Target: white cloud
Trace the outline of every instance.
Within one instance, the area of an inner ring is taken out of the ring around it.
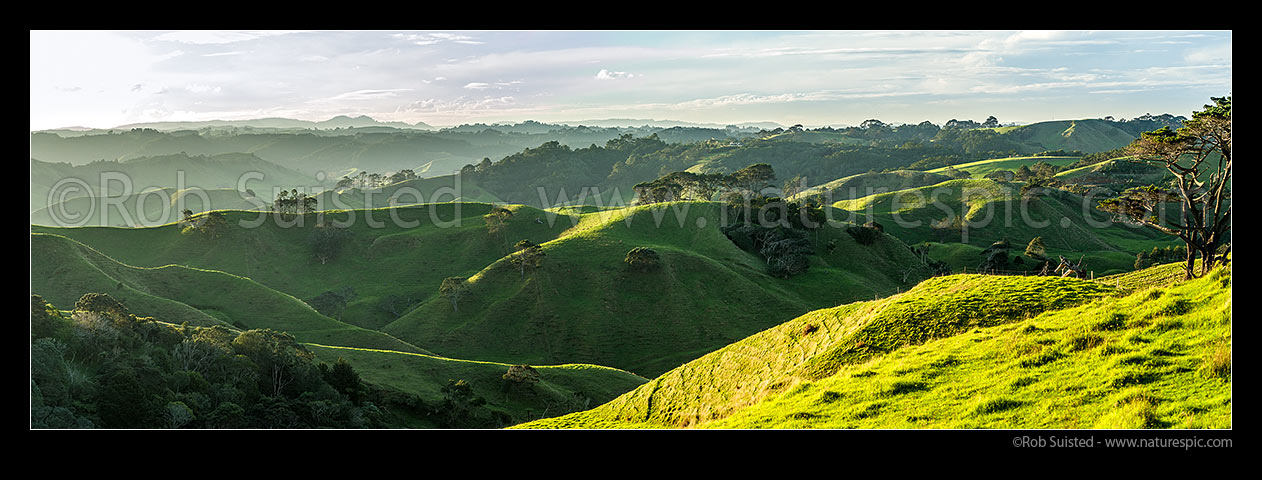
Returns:
[[[219,86],[212,86],[201,84],[192,84],[185,86],[185,90],[186,90],[192,93],[220,93],[223,89]]]
[[[484,82],[470,82],[462,88],[474,90],[484,90],[491,89],[500,90],[524,83],[520,80],[513,80],[515,81],[490,83]],[[435,80],[442,79],[442,77],[439,77]]]
[[[175,42],[190,44],[221,44],[241,42],[265,37],[295,33],[294,31],[223,31],[201,30],[194,30],[190,31],[177,31],[165,33],[152,38],[153,40]]]
[[[371,100],[396,97],[401,92],[411,91],[413,89],[367,89],[343,93],[326,99],[316,100],[319,101],[354,101]]]
[[[227,52],[221,52],[204,54],[200,56],[207,57],[231,56],[242,55],[251,52],[245,51],[229,51]]]
[[[447,100],[430,98],[425,100],[415,101],[399,107],[398,111],[434,113],[442,113],[465,112],[484,110],[490,110],[517,105],[516,99],[510,96],[495,97],[489,96],[478,98],[470,98],[462,96],[452,100]]]
[[[425,33],[423,34],[393,34],[391,37],[409,42],[416,45],[423,46],[433,45],[445,42],[473,45],[478,45],[486,43],[467,35],[444,33]]]
[[[612,71],[605,69],[601,69],[595,76],[594,78],[600,80],[611,80],[628,78],[635,78],[637,75],[628,72]]]

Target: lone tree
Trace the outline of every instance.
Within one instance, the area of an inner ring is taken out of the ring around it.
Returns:
[[[1034,260],[1043,261],[1047,260],[1046,255],[1046,247],[1041,237],[1042,236],[1035,236],[1028,244],[1024,252],[1024,254]]]
[[[1099,209],[1112,213],[1126,221],[1148,227],[1181,238],[1187,246],[1185,278],[1189,279],[1204,275],[1217,264],[1225,262],[1230,250],[1231,206],[1231,96],[1211,98],[1213,105],[1206,105],[1175,132],[1168,127],[1144,133],[1127,148],[1127,152],[1135,157],[1138,162],[1163,167],[1175,177],[1168,185],[1152,185],[1127,189],[1121,196],[1100,201]],[[1180,213],[1175,220],[1164,214],[1166,203],[1180,203]],[[1195,271],[1195,260],[1199,252],[1202,262],[1200,272]]]
[[[646,247],[635,247],[629,251],[624,259],[624,261],[632,271],[643,272],[651,271],[660,268],[660,255],[655,251]]]
[[[345,245],[350,240],[350,234],[346,229],[338,227],[334,225],[321,223],[317,225],[313,228],[308,240],[313,250],[313,255],[323,264],[336,257]]]
[[[978,266],[979,271],[983,273],[1007,269],[1009,265],[1008,253],[1010,248],[1009,242],[1005,239],[994,242],[980,253],[985,258]]]
[[[498,236],[503,245],[507,245],[506,232],[507,220],[513,216],[512,211],[500,206],[495,206],[488,214],[484,215],[485,222],[488,233],[492,235]]]
[[[517,266],[521,272],[521,278],[524,279],[526,269],[529,268],[533,270],[541,266],[542,260],[545,254],[540,246],[528,240],[522,240],[513,245],[517,252],[509,259],[513,266]]]
[[[330,317],[340,319],[349,302],[358,297],[353,287],[345,286],[339,289],[326,291],[318,295],[307,302],[311,307],[320,313]]]
[[[512,365],[502,377],[505,381],[504,386],[505,392],[515,387],[517,387],[533,393],[533,386],[540,381],[540,373],[535,369],[529,365],[522,364],[518,365]]]
[[[453,307],[453,311],[458,312],[458,304],[459,300],[468,294],[469,289],[466,283],[466,277],[446,277],[440,285],[439,293],[450,301]]]

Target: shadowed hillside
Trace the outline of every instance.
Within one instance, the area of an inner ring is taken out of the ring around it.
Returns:
[[[750,337],[673,370],[607,404],[588,411],[523,425],[527,428],[1077,428],[1230,428],[1230,271],[1220,268],[1212,276],[1178,285],[1138,291],[1124,296],[1104,284],[1068,279],[959,275],[928,280],[909,292],[889,298],[816,311]]]

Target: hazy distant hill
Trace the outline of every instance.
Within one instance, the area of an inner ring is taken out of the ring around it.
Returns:
[[[194,187],[209,190],[215,189],[252,190],[264,198],[269,198],[274,188],[302,188],[322,185],[313,177],[266,161],[252,154],[240,153],[228,153],[207,156],[180,154],[136,158],[122,161],[97,161],[78,166],[65,163],[52,163],[31,158],[30,210],[35,211],[76,197],[93,196],[115,196],[136,194],[150,188],[169,188],[182,190]],[[72,184],[89,187],[90,191],[67,189]],[[239,188],[243,177],[248,174],[243,187]],[[49,193],[56,195],[50,203]]]
[[[135,128],[147,128],[161,131],[184,130],[195,130],[203,128],[231,126],[240,127],[289,129],[298,128],[331,129],[335,128],[383,126],[404,129],[435,130],[432,126],[419,121],[413,124],[402,122],[382,122],[365,115],[353,117],[343,115],[339,115],[328,120],[316,122],[312,121],[282,118],[269,118],[242,120],[219,120],[179,122],[154,122],[130,124],[113,127],[117,130],[129,130]]]

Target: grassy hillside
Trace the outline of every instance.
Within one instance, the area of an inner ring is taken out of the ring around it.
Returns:
[[[266,161],[251,153],[225,153],[205,156],[177,153],[172,154],[116,160],[112,157],[84,164],[50,163],[31,158],[31,173],[30,210],[35,211],[77,196],[125,196],[155,188],[187,188],[252,190],[269,202],[274,189],[308,188],[321,185],[315,176],[303,174],[291,169]],[[51,190],[66,179],[74,179],[92,191],[64,190],[64,185],[57,191]]]
[[[350,362],[365,382],[417,396],[428,405],[439,405],[443,400],[441,389],[450,380],[464,380],[472,387],[474,394],[485,399],[487,410],[505,414],[517,423],[565,413],[601,404],[646,382],[645,378],[617,369],[593,365],[576,364],[533,366],[540,374],[539,382],[529,389],[510,385],[502,378],[511,364],[445,358],[416,353],[306,344],[319,360],[332,364],[342,357]],[[419,424],[412,427],[430,428],[434,425]]]
[[[877,193],[901,190],[911,188],[934,185],[951,179],[947,176],[934,173],[906,170],[887,172],[873,172],[854,175],[811,187],[795,195],[792,199],[800,199],[822,193],[826,190],[830,192],[830,199],[834,201],[854,199]]]
[[[1015,171],[1023,165],[1033,167],[1036,163],[1043,162],[1058,166],[1066,166],[1078,161],[1082,157],[1060,156],[1027,156],[1023,157],[1014,157],[984,160],[930,170],[929,173],[943,173],[949,168],[970,173],[975,178],[982,178],[987,174],[999,170]]]
[[[309,239],[318,220],[316,213],[297,217],[233,211],[224,212],[229,226],[220,239],[182,232],[181,226],[173,224],[150,228],[130,229],[92,227],[66,228],[32,226],[32,231],[62,235],[81,241],[127,264],[148,267],[174,264],[226,272],[247,278],[305,301],[328,291],[351,287],[356,294],[341,315],[342,321],[374,330],[398,318],[398,310],[436,296],[440,283],[446,276],[471,275],[510,251],[505,238],[526,239],[542,244],[572,225],[562,217],[552,226],[533,222],[546,213],[526,207],[513,207],[519,213],[509,220],[503,238],[488,236],[483,216],[492,207],[487,204],[454,204],[448,203],[383,209],[324,212],[326,222],[350,223],[348,241],[335,257],[322,264],[315,256]],[[398,305],[390,311],[390,300]]]
[[[121,197],[81,196],[65,200],[48,207],[32,211],[30,223],[43,225],[104,226],[157,226],[178,221],[182,216],[183,209],[201,212],[212,210],[247,210],[264,209],[271,200],[252,197],[233,188],[215,189],[188,188],[183,189],[161,188]]]
[[[1102,283],[1047,277],[1005,277],[961,275],[928,280],[907,293],[884,299],[816,311],[754,335],[673,370],[596,409],[522,425],[529,428],[1231,428],[1231,297],[1229,269],[1221,268],[1206,278],[1172,286],[1138,291],[1125,296]]]
[[[819,247],[808,272],[787,280],[766,276],[763,260],[734,246],[716,227],[723,221],[720,203],[683,202],[583,214],[577,226],[556,240],[541,244],[546,255],[540,268],[522,273],[504,258],[468,278],[469,296],[454,308],[445,298],[431,299],[411,313],[385,327],[384,331],[454,357],[541,363],[575,362],[608,365],[647,375],[659,373],[727,343],[815,308],[893,291],[903,286],[901,272],[919,263],[899,241],[885,236],[872,246],[860,246],[850,236],[836,229],[819,232],[820,245],[833,240],[837,247],[829,254]],[[661,269],[648,272],[631,272],[622,260],[633,247],[650,247],[661,256]]]
[[[53,233],[76,239],[129,264],[142,266],[183,265],[232,273],[308,302],[325,291],[353,288],[356,295],[339,316],[346,323],[384,332],[444,356],[514,363],[595,363],[647,374],[659,373],[736,339],[816,308],[894,292],[920,277],[919,262],[901,242],[886,236],[871,246],[861,246],[839,229],[824,229],[811,237],[818,246],[809,271],[787,280],[769,277],[762,259],[739,249],[718,230],[724,218],[719,203],[696,202],[611,210],[565,209],[568,214],[516,205],[503,233],[490,234],[482,216],[492,208],[486,204],[430,204],[383,209],[325,212],[327,222],[356,219],[342,253],[322,265],[307,243],[316,215],[304,216],[302,226],[279,224],[271,214],[260,227],[229,227],[221,238],[182,233],[178,225],[139,229],[31,227],[33,231]],[[521,238],[542,245],[547,255],[541,269],[523,275],[505,257]],[[662,255],[664,268],[656,272],[628,273],[622,259],[635,246],[650,246]],[[437,291],[444,277],[469,276],[471,293],[457,313]],[[257,220],[259,213],[225,212],[229,225]],[[675,322],[663,328],[662,318],[681,318],[704,311],[703,321]],[[380,225],[371,227],[364,217],[370,213]],[[830,253],[821,245],[835,243]]]
[[[1113,252],[1133,256],[1134,252],[1169,243],[1170,238],[1152,231],[1109,221],[1109,215],[1095,209],[1093,200],[1058,190],[1047,190],[1042,194],[1023,198],[1019,184],[1004,184],[985,179],[961,179],[934,185],[836,202],[833,206],[850,213],[859,223],[874,220],[883,225],[885,231],[910,244],[929,242],[963,243],[982,248],[1006,237],[1019,251],[1034,237],[1041,236],[1049,251],[1092,253]]]
[[[166,322],[206,326],[220,324],[242,329],[267,328],[288,332],[300,341],[413,352],[427,352],[383,333],[352,326],[320,314],[298,299],[264,286],[249,279],[222,272],[175,265],[145,268],[123,264],[81,243],[59,235],[31,233],[31,290],[57,305],[72,305],[85,293],[107,293],[124,303],[134,314],[159,318]]]
[[[1106,151],[1122,147],[1130,143],[1136,136],[1120,128],[1112,122],[1096,119],[1084,119],[1041,122],[1029,125],[1002,129],[1000,133],[1016,141],[1038,147],[1044,150],[1076,150],[1088,153]]]

